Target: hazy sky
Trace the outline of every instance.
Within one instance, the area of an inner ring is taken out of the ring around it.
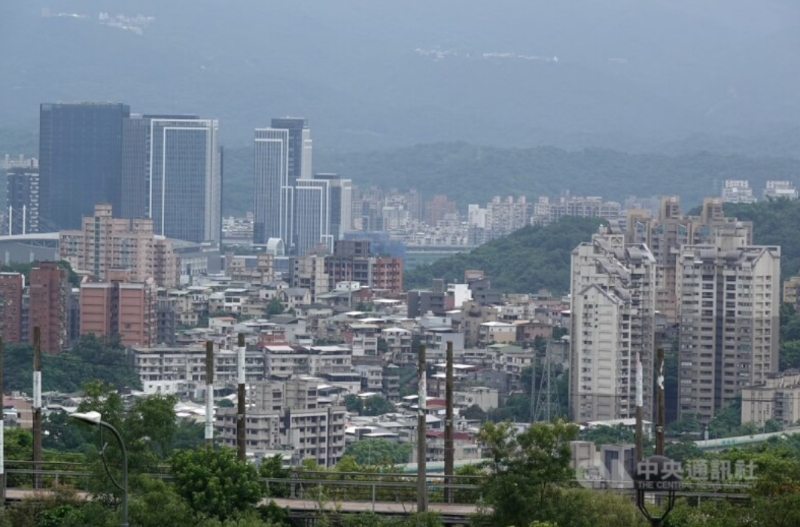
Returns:
[[[800,3],[795,0],[521,0],[285,1],[139,0],[134,3],[94,0],[2,0],[0,16],[0,126],[36,127],[39,102],[50,100],[120,100],[143,112],[190,112],[221,119],[223,135],[230,144],[246,143],[255,128],[276,115],[304,115],[311,120],[316,139],[333,148],[364,148],[440,140],[464,139],[495,144],[588,143],[607,136],[619,142],[676,139],[695,133],[747,135],[798,124],[800,108]]]

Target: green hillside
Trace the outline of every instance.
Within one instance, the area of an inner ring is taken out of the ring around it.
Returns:
[[[407,289],[429,288],[433,279],[442,278],[450,282],[463,282],[465,269],[482,269],[491,279],[493,287],[505,292],[533,293],[544,287],[557,294],[567,293],[569,289],[570,263],[571,251],[582,242],[589,241],[601,223],[599,219],[565,218],[547,227],[526,227],[506,236],[487,243],[469,253],[456,255],[438,261],[432,264],[418,267],[405,273],[404,282]]]
[[[767,201],[751,204],[729,204],[725,206],[725,214],[746,221],[752,221],[754,225],[753,240],[755,244],[764,245],[779,245],[781,249],[781,273],[783,278],[797,274],[800,269],[800,238],[796,232],[800,224],[800,201],[781,200]]]
[[[320,172],[338,172],[362,188],[375,187],[405,191],[414,187],[428,197],[437,194],[446,194],[463,208],[469,203],[483,204],[496,195],[523,195],[533,199],[541,195],[554,196],[564,189],[576,195],[602,196],[607,199],[620,201],[631,195],[646,197],[663,194],[680,194],[686,207],[702,202],[703,197],[718,194],[718,188],[725,179],[748,179],[759,192],[767,179],[795,179],[800,172],[800,160],[790,158],[758,157],[706,152],[675,155],[653,154],[630,154],[617,151],[597,149],[570,151],[552,147],[516,148],[495,148],[460,142],[427,144],[405,148],[359,152],[315,151],[314,170]],[[225,151],[224,214],[241,214],[252,208],[252,148],[230,148]]]

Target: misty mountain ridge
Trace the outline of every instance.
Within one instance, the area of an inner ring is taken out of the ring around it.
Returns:
[[[430,142],[459,140],[501,146],[555,145],[567,148],[598,146],[641,151],[680,141],[693,134],[748,137],[796,124],[800,109],[800,67],[793,54],[800,46],[800,4],[773,0],[759,2],[710,0],[699,6],[688,0],[643,2],[606,0],[583,4],[512,0],[495,3],[448,0],[433,3],[417,0],[391,4],[350,0],[298,3],[196,0],[192,2],[138,1],[135,8],[106,0],[6,0],[0,8],[0,68],[6,73],[0,81],[0,126],[36,129],[39,102],[63,100],[114,100],[129,103],[135,112],[195,113],[220,119],[223,142],[236,145],[250,142],[253,129],[280,115],[302,115],[309,118],[315,142],[330,150],[367,150]]]

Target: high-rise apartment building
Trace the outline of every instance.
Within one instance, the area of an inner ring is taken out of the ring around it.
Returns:
[[[349,179],[345,179],[336,174],[330,173],[319,173],[314,176],[314,180],[326,180],[329,184],[329,194],[330,198],[329,211],[329,231],[334,241],[343,239],[345,233],[352,230],[352,219],[353,215],[352,204],[353,196],[352,181]]]
[[[740,222],[736,218],[724,217],[721,198],[706,198],[703,202],[700,215],[695,217],[681,213],[679,197],[675,196],[661,197],[659,216],[653,219],[648,211],[632,210],[628,212],[626,240],[630,243],[647,244],[656,260],[656,309],[671,323],[677,323],[678,311],[676,291],[677,256],[682,246],[713,243],[719,230],[728,227],[738,225],[746,237],[745,243],[752,243],[752,222]]]
[[[111,270],[127,269],[130,273],[130,279],[135,282],[143,282],[152,277],[160,287],[173,287],[178,285],[180,268],[179,259],[173,248],[171,240],[154,234],[153,220],[146,218],[130,219],[114,218],[111,205],[101,203],[95,207],[93,216],[84,216],[81,231],[60,231],[59,236],[59,245],[60,257],[68,261],[74,269],[90,272],[97,280],[108,280]]]
[[[6,176],[8,216],[8,225],[7,234],[12,235],[34,233],[39,233],[40,192],[39,187],[39,173],[37,168],[29,168],[15,167],[8,170]]]
[[[695,414],[701,422],[706,422],[735,398],[745,386],[762,383],[778,368],[780,284],[780,247],[748,245],[749,233],[745,227],[736,224],[719,228],[713,243],[683,246],[677,258],[677,292],[679,311],[679,414]]]
[[[3,343],[18,343],[28,340],[23,337],[22,330],[23,292],[25,285],[24,276],[20,273],[14,273],[2,272],[0,275],[0,335],[3,339]]]
[[[533,206],[533,216],[530,222],[535,225],[547,225],[567,216],[602,218],[611,221],[623,219],[622,205],[617,202],[605,201],[600,197],[587,197],[571,196],[565,191],[554,201],[547,197],[540,197]]]
[[[68,297],[70,293],[70,289],[66,271],[55,262],[40,262],[37,266],[31,269],[30,274],[28,327],[30,334],[30,341],[33,342],[34,328],[39,327],[41,338],[41,349],[48,353],[57,353],[67,344],[68,314]]]
[[[128,105],[112,103],[47,103],[40,106],[40,141],[39,145],[40,195],[39,213],[42,231],[77,228],[83,215],[91,213],[96,203],[110,203],[116,207],[120,207],[121,197],[122,151],[123,139],[123,120],[131,115]]]
[[[312,171],[312,143],[307,121],[302,118],[272,119],[271,128],[261,128],[255,130],[254,167],[254,244],[266,244],[270,238],[282,239],[288,251],[294,253],[295,238],[294,225],[296,215],[294,211],[295,201],[294,195],[296,183],[299,179],[311,179]]]
[[[570,403],[572,419],[577,422],[635,417],[636,358],[641,357],[644,379],[643,385],[644,419],[651,419],[653,409],[652,386],[655,342],[655,259],[645,244],[626,244],[624,234],[613,226],[601,228],[590,243],[580,244],[572,253],[571,276]]]
[[[124,271],[113,271],[108,282],[82,283],[80,290],[80,335],[92,334],[99,336],[119,335],[121,345],[148,348],[157,344],[158,323],[157,316],[157,287],[153,279],[138,283],[128,282],[128,273]]]

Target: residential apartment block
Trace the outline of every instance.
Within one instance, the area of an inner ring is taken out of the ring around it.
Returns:
[[[22,334],[23,296],[25,285],[24,275],[18,273],[2,272],[0,275],[0,335],[3,339],[3,342],[8,344],[24,342],[28,339]]]
[[[793,370],[767,375],[763,382],[742,388],[742,404],[741,417],[742,423],[752,422],[761,427],[769,420],[775,420],[785,427],[794,426],[800,419],[800,371]]]
[[[80,284],[80,335],[93,334],[97,336],[118,335],[123,346],[153,347],[157,342],[158,332],[157,305],[157,287],[152,277],[145,282],[135,283],[129,282],[126,271],[112,271],[109,282],[92,282]]]
[[[40,262],[37,266],[31,269],[30,276],[28,318],[30,341],[33,342],[34,328],[39,327],[41,338],[41,350],[52,354],[57,353],[67,345],[68,313],[67,307],[70,288],[66,270],[60,267],[57,262]]]
[[[740,226],[731,226],[718,232],[713,244],[683,246],[678,256],[677,283],[680,328],[679,347],[679,414],[695,413],[701,421],[707,421],[734,399],[745,386],[764,382],[778,368],[780,280],[780,247],[747,245],[748,230]]]
[[[83,216],[81,231],[60,231],[59,236],[59,245],[60,257],[68,261],[74,269],[89,272],[98,280],[108,280],[109,274],[112,270],[125,269],[130,272],[130,280],[134,282],[143,282],[152,277],[160,287],[173,287],[178,284],[180,271],[179,260],[173,248],[171,240],[154,234],[152,219],[123,219],[114,217],[111,205],[105,204],[97,204],[93,216]]]
[[[635,415],[636,360],[641,357],[645,379],[652,379],[655,347],[655,326],[656,259],[645,244],[626,244],[624,235],[617,227],[604,227],[593,237],[592,242],[579,245],[573,252],[571,276],[570,407],[573,420],[578,422],[630,418]],[[644,419],[650,419],[653,411],[652,383],[644,382]]]
[[[345,408],[320,404],[316,382],[297,378],[276,382],[257,383],[249,386],[250,407],[247,414],[246,433],[247,451],[256,454],[280,449],[292,451],[292,457],[298,463],[305,459],[310,459],[324,467],[332,467],[343,456],[345,445]],[[215,433],[224,446],[236,447],[236,423],[237,417],[235,408],[218,408],[215,422]]]
[[[713,243],[719,230],[726,227],[738,225],[746,235],[746,243],[752,243],[752,222],[741,222],[734,218],[724,216],[722,198],[706,198],[703,202],[700,215],[695,217],[681,213],[679,197],[675,196],[666,196],[661,198],[658,217],[651,217],[649,212],[642,210],[632,210],[628,212],[626,239],[628,243],[646,244],[656,258],[656,309],[671,323],[677,323],[678,311],[676,289],[677,255],[682,246]]]

